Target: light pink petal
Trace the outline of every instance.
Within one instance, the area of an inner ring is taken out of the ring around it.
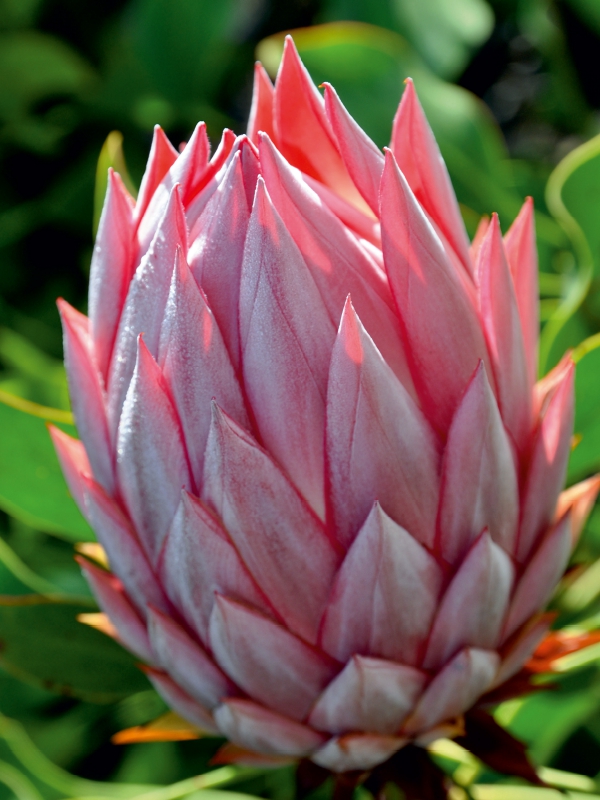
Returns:
[[[242,268],[239,317],[241,354],[245,390],[262,442],[286,472],[320,518],[325,517],[324,482],[324,432],[328,366],[335,333],[319,293],[298,249],[286,230],[260,179],[249,226]]]
[[[259,62],[255,63],[252,102],[248,121],[247,134],[250,139],[258,145],[258,131],[265,132],[274,140],[273,115],[273,98],[274,90],[270,78],[261,64]]]
[[[298,639],[283,627],[254,610],[219,595],[213,609],[210,624],[210,646],[215,659],[224,672],[248,695],[271,709],[299,721],[305,718],[315,700],[340,667],[323,654]]]
[[[300,59],[292,39],[289,35],[285,41],[284,50],[275,85],[273,105],[276,140],[284,157],[303,172],[318,180],[361,209],[368,208],[353,183],[338,150],[334,135],[325,113],[323,100]]]
[[[298,246],[321,294],[333,325],[337,327],[347,296],[351,294],[356,309],[367,330],[376,343],[385,360],[408,389],[412,392],[412,383],[392,298],[386,276],[373,259],[369,257],[354,235],[340,222],[302,178],[300,174],[285,161],[267,137],[263,135],[260,139],[260,152],[261,164],[270,197],[285,226]]]
[[[595,503],[600,487],[600,475],[596,475],[590,478],[572,486],[559,495],[556,511],[556,518],[560,519],[567,511],[571,511],[571,518],[573,542],[573,546],[577,543],[580,534]]]
[[[135,252],[134,245],[134,226],[132,200],[118,174],[109,169],[108,184],[91,263],[88,304],[91,334],[97,363],[104,380],[108,377],[110,360],[121,313],[133,272]]]
[[[435,677],[424,693],[414,712],[409,718],[404,728],[404,732],[412,734],[424,731],[435,726],[439,723],[462,714],[470,708],[475,702],[493,683],[499,664],[499,657],[496,652],[472,648],[466,648],[457,654]]]
[[[427,651],[423,664],[425,668],[436,669],[448,661],[457,651],[466,646],[490,649],[497,645],[508,604],[514,579],[514,570],[509,556],[494,542],[486,530],[475,542],[451,582],[444,595],[431,632]]]
[[[361,240],[365,240],[372,246],[368,252],[372,259],[376,261],[377,265],[383,268],[383,262],[381,254],[381,233],[379,221],[371,216],[358,209],[323,184],[307,175],[299,172],[302,181],[312,189],[324,206]]]
[[[71,403],[79,435],[84,443],[95,478],[111,493],[114,487],[114,471],[105,408],[105,396],[102,379],[94,357],[92,343],[89,333],[89,320],[60,298],[58,305],[62,322],[65,360]]]
[[[165,544],[159,566],[159,573],[168,595],[192,630],[196,631],[204,644],[208,646],[208,629],[210,617],[217,593],[224,594],[254,606],[267,613],[272,613],[268,602],[256,585],[232,544],[226,531],[215,517],[199,500],[184,492]]]
[[[568,513],[549,531],[541,542],[518,581],[510,606],[503,634],[504,640],[510,635],[533,614],[543,609],[554,592],[558,583],[566,568],[572,548],[572,535],[570,513]]]
[[[138,228],[138,237],[141,253],[145,251],[152,241],[156,227],[163,216],[164,212],[174,188],[178,185],[183,206],[187,207],[193,199],[212,176],[214,169],[209,163],[210,146],[206,132],[205,122],[199,122],[182,152],[177,158],[156,188]]]
[[[537,647],[546,635],[552,623],[554,614],[539,614],[530,619],[528,623],[504,646],[501,655],[502,661],[492,688],[499,686],[515,675],[526,663],[530,659]]]
[[[498,392],[498,402],[505,425],[512,436],[520,452],[528,445],[532,424],[531,391],[533,384],[529,381],[523,336],[515,294],[502,240],[498,217],[494,214],[480,248],[476,270],[482,319]]]
[[[442,571],[435,560],[408,532],[393,521],[376,504],[349,550],[334,583],[321,631],[321,642],[323,649],[341,662],[345,662],[355,653],[365,653],[413,665],[418,664],[436,610],[443,579]]]
[[[187,250],[187,231],[179,191],[176,186],[171,195],[163,216],[155,232],[151,245],[137,269],[130,285],[115,344],[115,351],[108,383],[108,414],[110,433],[114,437],[134,367],[138,335],[143,332],[145,343],[152,355],[157,356],[160,335],[177,249],[181,248],[185,257]]]
[[[562,382],[565,378],[566,374],[573,368],[573,363],[571,352],[567,351],[556,366],[550,370],[547,374],[537,381],[534,387],[534,413],[536,417],[543,417],[554,394],[556,389]]]
[[[337,536],[345,547],[349,546],[377,499],[387,513],[421,542],[431,547],[434,541],[439,485],[439,447],[436,437],[422,413],[385,362],[347,300],[331,359],[327,397],[327,419],[326,440],[329,510]]]
[[[335,773],[340,773],[358,770],[362,771],[369,770],[388,759],[409,741],[405,738],[386,735],[368,734],[351,734],[329,740],[324,746],[311,756],[311,760],[318,765]]]
[[[120,580],[110,573],[81,557],[75,557],[81,568],[99,605],[107,615],[114,626],[123,645],[145,661],[152,663],[153,656],[145,625],[131,603],[124,590]]]
[[[539,308],[538,275],[538,261],[536,243],[533,200],[530,196],[525,202],[519,214],[504,238],[505,249],[513,280],[523,334],[530,386],[534,384],[537,378],[538,368]]]
[[[444,251],[442,244],[412,193],[391,152],[387,151],[381,190],[381,212],[383,252],[387,271],[406,339],[406,349],[414,380],[426,414],[440,430],[446,431],[470,378],[481,359],[489,366],[487,350],[476,308]]]
[[[157,188],[169,170],[180,155],[170,142],[159,125],[155,125],[152,144],[145,172],[142,179],[135,208],[135,219],[139,222],[143,216]]]
[[[190,488],[190,476],[188,462],[179,422],[168,393],[162,373],[140,337],[134,374],[124,404],[117,437],[117,476],[123,498],[151,563],[155,564],[180,500],[181,488]]]
[[[417,96],[412,80],[408,78],[401,102],[395,117],[390,147],[412,191],[427,213],[442,232],[455,251],[467,271],[472,273],[469,255],[469,244],[462,218],[446,166]]]
[[[150,607],[148,611],[148,626],[151,645],[155,655],[155,659],[174,679],[179,685],[204,707],[212,709],[220,703],[223,698],[236,692],[234,687],[200,644],[192,639],[186,631],[171,618]]]
[[[324,737],[306,726],[267,709],[249,700],[231,699],[222,704],[214,713],[214,718],[221,733],[236,744],[248,749],[270,755],[278,755],[300,757],[307,755],[323,743]]]
[[[231,130],[226,128],[223,130],[221,139],[215,151],[210,160],[210,167],[212,171],[217,172],[222,168],[231,153],[237,138],[235,133]]]
[[[462,557],[474,539],[487,527],[493,540],[509,552],[513,553],[517,534],[519,507],[518,479],[513,451],[487,378],[484,366],[480,363],[452,420],[443,459],[441,497],[438,523],[440,552],[445,560],[454,565]]]
[[[207,708],[200,704],[165,673],[160,670],[146,667],[144,671],[155,689],[171,709],[197,727],[202,731],[209,733],[218,733],[213,717]]]
[[[240,278],[244,246],[250,213],[245,188],[241,154],[236,151],[219,186],[209,201],[198,222],[199,234],[190,247],[189,260],[191,271],[207,297],[211,309],[214,314],[228,349],[233,365],[238,369],[240,364],[239,343],[239,322],[238,315]]]
[[[88,518],[84,500],[84,488],[83,475],[91,476],[92,472],[86,452],[82,442],[70,436],[54,425],[48,424],[48,430],[57,454],[60,465],[70,493],[84,517]]]
[[[211,417],[211,399],[215,399],[225,411],[244,427],[248,427],[249,423],[240,387],[216,321],[193,277],[182,253],[178,250],[162,327],[158,355],[158,362],[172,394],[187,445],[191,468],[196,486],[201,484],[205,449]]]
[[[332,580],[340,561],[339,552],[320,521],[272,460],[249,435],[222,412],[215,403],[213,421],[206,452],[204,496],[220,516],[246,566],[290,629],[311,643],[315,642],[319,621],[323,612]]]
[[[350,115],[342,103],[333,87],[329,84],[325,83],[324,101],[326,114],[336,137],[339,149],[347,169],[353,181],[375,215],[379,216],[379,187],[384,166],[384,155]]]
[[[557,498],[564,484],[573,430],[574,406],[574,365],[572,360],[562,372],[558,385],[552,390],[534,438],[529,468],[525,485],[522,515],[518,542],[517,561],[524,562],[538,538],[551,523],[554,517]]]
[[[84,500],[88,519],[107,555],[111,568],[123,584],[128,594],[141,616],[145,619],[148,603],[164,611],[169,611],[169,604],[131,525],[119,507],[94,480],[83,476]]]
[[[470,256],[472,264],[476,263],[478,258],[481,245],[486,235],[490,222],[490,218],[484,215],[480,218],[475,235],[470,246]]]
[[[425,673],[411,667],[379,659],[354,655],[344,669],[327,687],[316,703],[309,718],[309,724],[317,729],[334,734],[339,734],[359,730],[392,735],[398,731],[407,715],[413,708],[424,686],[426,679]]]

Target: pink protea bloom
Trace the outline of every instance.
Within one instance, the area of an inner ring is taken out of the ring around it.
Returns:
[[[565,568],[576,536],[598,488],[597,480],[585,482],[557,503],[565,477],[573,424],[573,362],[568,358],[536,384],[538,326],[537,267],[532,204],[528,200],[504,239],[496,217],[469,243],[445,166],[410,81],[396,115],[390,148],[383,154],[351,118],[330,85],[321,98],[288,38],[275,87],[258,65],[248,136],[226,132],[212,157],[203,123],[179,155],[158,127],[137,202],[112,172],[93,257],[88,318],[61,301],[70,391],[81,442],[54,429],[53,436],[71,490],[107,553],[111,572],[83,560],[86,577],[124,645],[147,663],[149,677],[170,706],[193,723],[255,753],[278,758],[307,758],[334,771],[370,769],[410,742],[421,744],[460,729],[459,716],[521,668],[549,627],[543,610]]]

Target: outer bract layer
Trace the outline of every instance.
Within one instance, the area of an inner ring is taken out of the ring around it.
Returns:
[[[71,490],[107,552],[112,573],[83,561],[90,585],[125,645],[149,665],[148,675],[168,703],[191,722],[275,761],[305,757],[335,771],[370,769],[410,741],[422,743],[459,729],[456,720],[482,696],[519,670],[547,629],[542,611],[565,567],[582,519],[598,488],[594,479],[570,492],[557,517],[573,425],[573,365],[568,358],[537,384],[537,269],[532,206],[529,200],[504,239],[495,216],[470,246],[448,175],[411,83],[407,83],[385,156],[364,134],[328,85],[322,99],[288,39],[275,88],[259,65],[248,137],[226,131],[212,158],[203,123],[178,155],[158,127],[137,202],[112,173],[92,263],[88,319],[61,301],[70,390],[81,443],[55,429],[54,438]]]

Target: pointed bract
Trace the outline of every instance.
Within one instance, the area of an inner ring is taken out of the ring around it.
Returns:
[[[225,672],[243,691],[269,708],[299,721],[306,717],[313,703],[340,667],[333,661],[304,643],[280,625],[267,618],[255,610],[218,595],[214,606],[210,623],[210,646],[215,659]]]
[[[273,97],[274,91],[272,82],[261,63],[257,62],[254,69],[254,77],[252,101],[247,128],[247,135],[254,143],[258,145],[258,133],[262,131],[268,134],[271,139],[275,139],[273,117]]]
[[[236,153],[228,167],[220,185],[209,201],[199,220],[200,232],[190,248],[189,259],[191,271],[205,294],[219,326],[234,367],[239,370],[240,363],[239,342],[239,302],[240,280],[244,246],[250,214],[243,178],[243,171],[240,154]]]
[[[117,477],[125,503],[151,561],[155,564],[178,505],[182,488],[191,488],[191,477],[180,424],[160,370],[140,335],[134,375],[124,405],[117,436]]]
[[[472,272],[469,255],[469,245],[463,222],[446,166],[417,96],[412,80],[409,78],[394,120],[390,147],[400,168],[413,192],[429,216],[439,228],[452,246],[467,271]]]
[[[402,324],[413,378],[426,413],[440,431],[446,431],[466,385],[480,360],[489,366],[488,354],[477,312],[447,257],[440,241],[424,214],[391,154],[388,150],[381,188],[381,214],[383,253],[391,288]]]
[[[539,314],[538,262],[535,233],[534,211],[532,198],[527,198],[519,214],[504,238],[505,249],[512,276],[522,328],[530,385],[534,384],[537,378],[538,364]]]
[[[534,438],[528,473],[522,501],[522,515],[518,541],[517,558],[521,563],[527,557],[539,536],[553,520],[557,496],[564,483],[571,443],[574,411],[574,365],[572,361],[562,373],[559,384],[552,390]]]
[[[180,247],[185,257],[187,253],[187,233],[184,212],[179,191],[175,186],[150,246],[131,281],[115,344],[115,350],[108,382],[108,417],[110,434],[114,437],[135,364],[138,336],[143,332],[145,343],[152,355],[156,357],[158,349],[161,328],[177,251]]]
[[[92,472],[88,457],[82,442],[70,436],[54,425],[48,424],[48,429],[64,476],[70,493],[83,515],[87,518],[87,511],[84,500],[84,476],[91,476]]]
[[[364,324],[391,368],[409,390],[414,391],[401,339],[399,326],[393,310],[394,304],[385,275],[356,239],[323,203],[302,178],[299,172],[288,165],[265,135],[260,138],[260,153],[262,169],[269,194],[277,211],[301,252],[319,290],[333,325],[337,328],[347,295],[351,294],[354,305]]]
[[[480,248],[476,269],[481,313],[497,389],[498,402],[504,422],[514,441],[526,447],[532,426],[531,397],[531,384],[528,379],[527,362],[518,308],[510,273],[503,246],[498,217],[494,214]]]
[[[463,556],[472,542],[484,529],[488,529],[492,539],[511,554],[515,549],[519,509],[519,492],[515,458],[482,362],[477,369],[455,414],[449,431],[442,464],[441,495],[438,523],[438,545],[443,558],[453,565]]]
[[[106,401],[103,383],[94,355],[94,350],[89,331],[89,320],[60,298],[58,304],[62,323],[65,360],[71,403],[78,431],[85,445],[93,472],[99,482],[111,493],[114,488],[114,474],[112,449],[110,444],[105,405]]]
[[[216,709],[214,716],[220,731],[234,742],[249,749],[267,754],[300,757],[307,755],[323,743],[325,737],[308,727],[245,699],[231,699]]]
[[[343,663],[355,653],[367,653],[415,666],[422,656],[423,643],[437,607],[443,579],[443,573],[435,560],[408,532],[393,521],[376,504],[350,548],[335,580],[321,630],[321,645],[328,653]]]
[[[497,647],[514,580],[514,570],[509,556],[493,542],[487,530],[476,541],[466,556],[442,598],[429,639],[429,644],[423,665],[426,669],[439,668],[461,649],[466,646],[490,649]]]
[[[88,303],[90,330],[96,361],[102,377],[106,381],[120,317],[134,268],[135,242],[134,216],[131,199],[119,175],[109,168],[108,184],[91,263]]]
[[[142,617],[145,618],[148,605],[151,604],[165,612],[170,611],[170,606],[155,574],[149,564],[145,553],[129,521],[118,506],[94,480],[84,476],[83,481],[84,500],[87,516],[106,554],[115,574],[128,589],[129,596]]]
[[[245,247],[240,292],[240,345],[245,389],[262,442],[283,468],[321,519],[325,517],[324,482],[324,445],[323,436],[329,357],[335,333],[312,277],[299,252],[271,203],[262,180],[259,180]],[[263,363],[270,364],[267,372],[262,369]],[[306,419],[311,419],[311,427],[306,426]]]
[[[184,492],[166,540],[160,560],[159,573],[169,596],[191,629],[195,630],[205,645],[209,643],[208,631],[210,618],[217,594],[223,594],[244,602],[267,613],[272,613],[270,605],[253,580],[222,525],[210,511],[197,499],[188,493]]]
[[[181,250],[178,249],[168,299],[162,324],[158,355],[159,364],[177,410],[186,444],[195,485],[200,486],[203,472],[204,454],[211,417],[211,399],[216,399],[220,406],[243,426],[248,427],[249,423],[240,386],[234,372],[231,361],[216,321],[193,277]]]
[[[152,663],[153,656],[145,623],[138,614],[126,594],[120,581],[112,574],[94,565],[82,557],[75,557],[81,567],[99,604],[105,609],[118,634],[119,638],[125,646],[145,661]]]
[[[324,97],[326,114],[335,134],[342,158],[355,184],[375,215],[379,215],[379,187],[384,166],[384,158],[383,154],[349,114],[341,102],[336,92],[330,84],[324,83]]]
[[[236,688],[218,668],[210,656],[198,642],[193,640],[185,630],[168,616],[150,607],[148,615],[150,643],[157,662],[172,675],[176,682],[205,708],[212,709],[220,703],[223,697],[236,693]]]
[[[309,721],[318,730],[338,734],[359,730],[388,734],[397,732],[418,698],[426,682],[426,674],[411,667],[380,659],[355,655],[322,694],[312,710]]]
[[[347,300],[331,360],[327,393],[327,416],[326,443],[330,513],[338,538],[345,547],[350,545],[377,498],[391,518],[408,529],[418,541],[432,547],[435,535],[435,523],[439,486],[439,453],[437,440],[427,421],[385,362]]]
[[[362,209],[365,205],[350,176],[338,151],[335,136],[326,117],[323,100],[300,59],[292,39],[288,36],[285,41],[284,50],[275,85],[273,102],[274,124],[277,143],[283,155],[303,172],[320,181]]]
[[[240,428],[215,406],[205,463],[204,496],[221,517],[235,546],[252,575],[290,629],[310,642],[314,642],[333,576],[339,564],[339,553],[319,520],[270,457]]]

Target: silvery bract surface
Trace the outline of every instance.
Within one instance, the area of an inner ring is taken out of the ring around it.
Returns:
[[[225,132],[213,156],[202,123],[179,155],[158,128],[137,201],[131,199],[117,174],[111,174],[92,265],[88,318],[61,301],[71,398],[81,442],[52,431],[69,486],[107,553],[111,572],[82,560],[91,587],[124,645],[149,664],[149,677],[170,706],[200,728],[221,733],[237,746],[230,757],[259,753],[276,763],[305,756],[334,771],[373,768],[411,740],[421,744],[460,731],[460,716],[484,695],[519,671],[547,630],[549,619],[541,614],[564,569],[597,485],[591,480],[558,497],[563,485],[573,425],[573,365],[568,357],[536,384],[538,321],[537,265],[532,206],[529,200],[504,238],[494,216],[470,245],[444,164],[410,81],[396,115],[390,148],[383,154],[350,117],[331,86],[320,97],[288,39],[275,88],[259,65],[247,137]]]

